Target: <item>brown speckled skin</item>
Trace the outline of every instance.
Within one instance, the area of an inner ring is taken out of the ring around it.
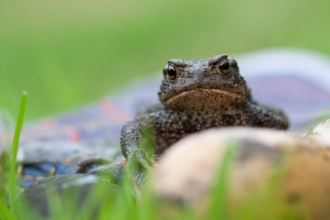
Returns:
[[[253,101],[248,88],[244,79],[240,74],[236,61],[224,55],[219,55],[209,59],[187,61],[181,60],[169,60],[163,71],[164,75],[158,94],[161,103],[146,110],[132,121],[124,125],[121,135],[121,147],[124,156],[128,159],[133,155],[136,155],[141,164],[148,167],[152,162],[147,155],[147,151],[142,148],[146,140],[142,134],[146,131],[152,130],[152,136],[155,142],[155,152],[158,156],[171,145],[187,135],[198,131],[214,127],[235,126],[267,127],[277,129],[288,129],[288,121],[285,115],[280,110],[262,105],[260,105]],[[170,78],[169,69],[174,69],[176,74],[174,78]],[[224,72],[222,65],[227,62],[229,65]]]

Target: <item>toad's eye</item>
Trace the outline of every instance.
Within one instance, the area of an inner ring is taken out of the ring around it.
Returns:
[[[229,60],[224,60],[226,61],[221,62],[219,66],[219,68],[222,74],[228,74],[230,71],[230,65],[228,61]]]
[[[167,73],[170,79],[171,80],[175,80],[177,76],[177,74],[176,70],[173,66],[169,66],[167,70]]]

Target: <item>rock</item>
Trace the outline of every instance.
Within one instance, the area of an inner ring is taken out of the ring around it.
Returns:
[[[330,155],[328,151],[330,145],[320,139],[301,137],[293,133],[266,129],[242,128],[226,128],[207,130],[183,139],[166,151],[152,172],[150,182],[153,190],[161,201],[165,201],[174,204],[182,203],[198,209],[202,212],[207,209],[217,170],[220,166],[224,154],[230,147],[237,147],[236,154],[230,166],[230,173],[227,181],[228,185],[227,191],[228,195],[227,201],[231,211],[235,212],[237,206],[257,192],[272,184],[274,180],[274,173],[281,171],[282,180],[274,190],[274,194],[284,197],[283,203],[289,207],[294,206],[306,215],[307,211],[312,219],[327,219],[330,214]],[[256,200],[262,204],[263,200]]]
[[[315,138],[322,140],[330,144],[330,119],[324,121],[312,129],[312,130],[308,132],[306,136],[308,137]]]

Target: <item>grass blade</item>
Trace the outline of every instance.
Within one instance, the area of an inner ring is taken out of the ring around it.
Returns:
[[[209,211],[209,218],[207,219],[226,219],[226,197],[228,180],[230,169],[231,164],[232,165],[233,161],[238,149],[238,144],[235,140],[228,142],[228,146],[224,153],[223,158],[222,156],[222,161],[216,175],[215,184],[215,185],[211,191],[211,205]]]
[[[16,158],[18,149],[20,134],[24,119],[24,116],[27,99],[28,93],[25,91],[23,91],[22,96],[19,112],[14,135],[12,147],[11,152],[11,159],[10,180],[10,186],[9,184],[10,192],[9,198],[10,204],[10,211],[12,219],[15,219],[15,215],[14,208],[15,201],[16,175]]]

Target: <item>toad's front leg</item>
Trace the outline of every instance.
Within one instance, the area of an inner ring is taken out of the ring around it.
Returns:
[[[251,106],[252,106],[252,111],[251,117],[254,121],[253,120],[253,125],[259,127],[266,127],[275,129],[286,130],[289,126],[289,122],[287,117],[281,110],[274,107],[268,105],[262,104],[253,103]]]
[[[150,169],[155,161],[156,157],[155,152],[155,135],[154,130],[155,118],[155,114],[144,114],[125,124],[122,129],[121,134],[121,141],[120,139],[121,145],[122,153],[129,163],[134,162],[138,163],[139,167],[141,165],[148,170]]]

